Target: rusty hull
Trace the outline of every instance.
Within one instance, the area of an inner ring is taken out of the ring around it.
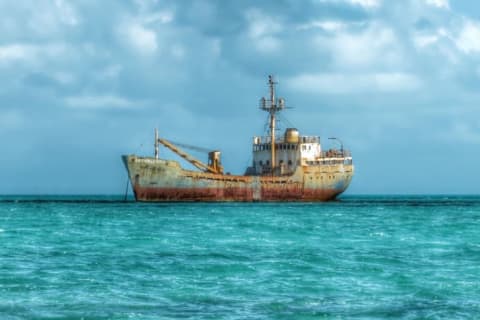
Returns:
[[[208,173],[188,170],[183,169],[177,161],[166,160],[130,155],[122,157],[128,172],[136,201],[246,201],[323,201],[332,200],[347,188],[353,176],[353,165],[342,164],[298,167],[293,175],[276,177],[268,176],[243,176]]]

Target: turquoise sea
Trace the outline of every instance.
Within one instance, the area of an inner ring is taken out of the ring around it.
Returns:
[[[344,196],[338,201],[326,203],[220,203],[145,204],[121,201],[122,197],[0,197],[0,319],[344,319],[480,319],[480,196]]]

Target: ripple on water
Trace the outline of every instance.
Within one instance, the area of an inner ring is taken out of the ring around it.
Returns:
[[[0,202],[0,312],[1,318],[12,319],[65,318],[124,319],[193,318],[197,319],[298,318],[477,318],[480,313],[480,289],[478,279],[480,260],[480,199],[473,197],[351,197],[339,202],[320,204],[138,204],[107,201],[16,201]]]

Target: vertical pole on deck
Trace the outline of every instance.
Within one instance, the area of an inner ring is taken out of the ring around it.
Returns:
[[[158,131],[156,127],[155,129],[155,141],[154,145],[155,151],[154,150],[155,159],[158,159],[159,157],[159,152],[158,135]]]

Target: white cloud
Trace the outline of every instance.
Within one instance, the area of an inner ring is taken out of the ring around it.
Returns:
[[[258,51],[264,53],[270,53],[280,48],[281,46],[281,42],[277,36],[275,35],[284,29],[283,28],[279,21],[262,13],[256,9],[251,9],[246,12],[246,18],[248,22],[248,28],[247,33],[249,37],[253,42]]]
[[[355,5],[359,5],[366,8],[374,8],[380,6],[381,2],[381,0],[347,0],[347,2],[348,2]]]
[[[332,56],[338,68],[375,68],[384,66],[397,67],[401,64],[403,58],[400,43],[392,29],[388,28],[387,26],[375,23],[370,27],[360,33],[348,32],[343,32],[339,33],[332,39],[321,37],[316,40],[318,47],[328,46],[332,52]]]
[[[60,21],[66,24],[71,26],[75,26],[78,25],[79,21],[78,17],[75,11],[71,5],[65,1],[63,0],[55,0],[55,7],[57,8]]]
[[[6,63],[17,60],[28,60],[32,59],[35,51],[33,47],[28,45],[18,44],[9,44],[11,45],[0,46],[0,62]]]
[[[439,38],[437,35],[418,35],[414,37],[414,42],[416,46],[416,47],[421,48],[429,46],[438,42]]]
[[[299,25],[297,28],[299,30],[306,30],[315,29],[317,28],[325,30],[325,31],[334,32],[345,29],[347,26],[347,24],[341,21],[329,20],[317,20],[308,23]]]
[[[132,23],[126,27],[126,32],[127,40],[131,47],[138,52],[145,55],[150,55],[156,52],[158,48],[157,37],[155,32],[137,23]]]
[[[422,83],[420,79],[415,75],[401,72],[395,72],[391,73],[373,73],[357,74],[335,73],[309,74],[305,74],[293,77],[287,80],[287,84],[294,89],[315,94],[315,93],[322,94],[329,93],[333,94],[352,93],[390,92],[397,92],[412,91],[421,87]]]
[[[448,9],[450,8],[449,1],[447,0],[426,0],[426,3],[429,5],[435,6],[435,7],[444,9]]]
[[[22,43],[13,43],[0,46],[0,65],[9,66],[13,66],[10,64],[14,62],[29,63],[36,63],[52,59],[58,59],[65,56],[69,49],[67,46],[61,43],[56,43],[40,45],[34,45]]]
[[[136,104],[134,102],[122,97],[114,95],[82,95],[80,96],[72,96],[65,99],[66,105],[73,108],[92,109],[115,108],[129,108],[134,106]]]
[[[147,15],[142,18],[142,21],[147,24],[159,22],[163,24],[167,24],[173,21],[174,20],[174,16],[173,12],[166,10],[165,11],[161,11],[151,14]]]
[[[382,0],[317,0],[317,2],[324,3],[346,3],[351,5],[360,6],[364,8],[369,9],[376,8],[380,6]]]
[[[457,48],[461,51],[467,54],[480,52],[480,25],[471,21],[466,21],[463,26],[459,34],[457,39],[455,41]]]

